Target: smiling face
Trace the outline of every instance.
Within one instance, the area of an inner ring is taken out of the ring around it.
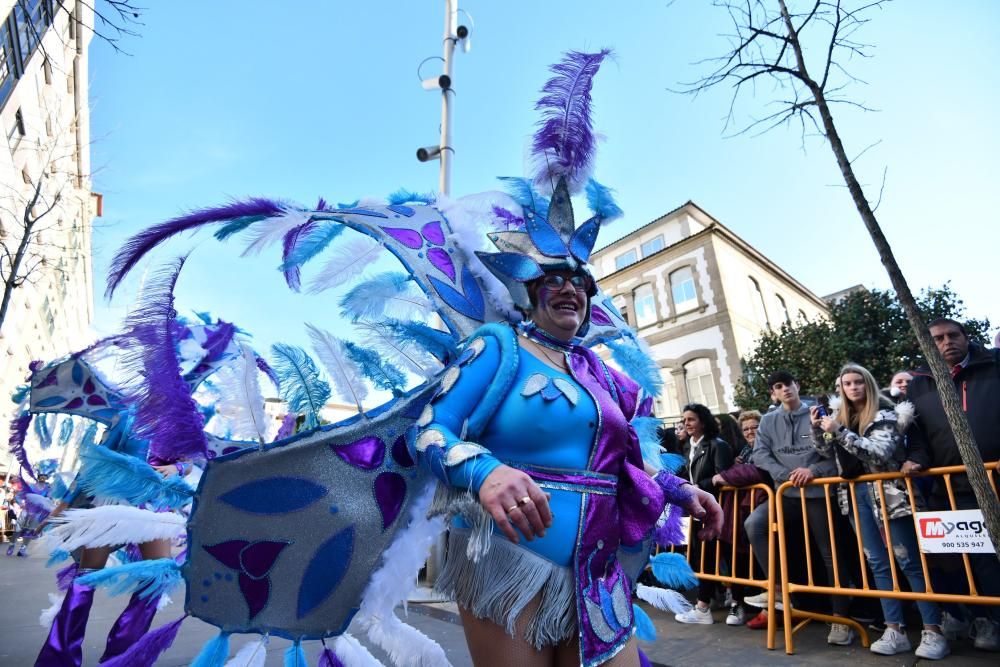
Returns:
[[[759,425],[759,421],[755,419],[747,419],[742,424],[741,430],[748,444],[752,447],[754,443]]]
[[[896,390],[894,394],[906,396],[908,385],[913,378],[913,376],[909,373],[904,371],[896,374],[893,377],[890,384],[891,388]]]
[[[695,412],[688,410],[683,413],[683,419],[685,430],[689,436],[695,439],[701,438],[704,433],[704,427],[699,417]]]
[[[545,276],[534,282],[530,288],[534,295],[535,306],[530,313],[531,320],[543,330],[561,340],[569,341],[577,334],[587,314],[589,277],[584,277],[583,285],[575,285],[573,279],[581,276],[569,270],[547,271]]]

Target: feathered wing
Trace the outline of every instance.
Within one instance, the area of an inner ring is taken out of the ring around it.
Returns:
[[[397,317],[407,317],[420,312],[425,312],[431,308],[431,304],[425,296],[418,293],[410,275],[398,272],[385,272],[377,275],[355,286],[340,299],[341,314],[356,322],[362,319],[377,319],[386,314]]]
[[[358,327],[363,333],[367,343],[386,359],[402,367],[405,371],[422,376],[429,379],[442,367],[440,361],[426,350],[409,340],[403,339],[393,334],[391,328],[383,322],[359,322]]]
[[[359,413],[363,411],[362,404],[368,393],[368,389],[362,379],[361,370],[353,360],[349,358],[342,342],[330,333],[315,326],[307,323],[306,327],[314,349],[318,357],[330,376],[337,395],[343,400],[353,403],[358,407]]]
[[[56,517],[51,517],[49,521],[55,525],[44,538],[53,551],[71,552],[81,547],[96,547],[126,544],[139,544],[159,539],[174,539],[184,534],[186,518],[178,514],[153,511],[118,505],[109,505],[86,509],[68,509]]]
[[[243,251],[242,256],[258,254],[264,249],[284,238],[292,230],[305,224],[309,221],[309,214],[305,211],[288,208],[281,215],[269,218],[265,221],[252,226],[248,233],[249,242]]]
[[[537,169],[534,177],[535,183],[544,188],[553,188],[560,177],[566,177],[571,193],[578,191],[587,180],[593,167],[595,140],[591,116],[591,91],[593,79],[610,50],[604,49],[596,53],[568,52],[563,60],[550,68],[555,75],[546,82],[542,90],[543,94],[534,107],[542,112],[542,118],[534,137],[532,148]]]
[[[318,368],[312,358],[302,349],[294,346],[277,343],[272,346],[274,369],[280,380],[280,392],[283,399],[288,403],[290,411],[305,414],[308,429],[319,425],[319,412],[330,398],[330,386],[321,376]]]

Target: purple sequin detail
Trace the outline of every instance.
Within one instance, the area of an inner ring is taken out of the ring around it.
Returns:
[[[374,495],[382,515],[383,530],[387,529],[395,520],[402,508],[405,497],[406,485],[404,478],[396,472],[384,472],[375,479],[374,486]]]
[[[346,445],[330,445],[333,452],[349,464],[363,470],[372,470],[380,466],[384,460],[385,446],[382,440],[375,436],[369,436]]]
[[[673,474],[666,470],[660,470],[654,478],[654,480],[664,493],[664,502],[676,505],[682,505],[688,502],[691,498],[691,494],[689,490],[682,488],[690,483],[685,480]]]
[[[88,378],[84,384],[83,391],[87,394],[92,394],[95,390],[95,386],[92,379]]]
[[[266,576],[274,564],[281,551],[289,544],[285,542],[271,541],[260,541],[247,545],[240,553],[240,562],[243,572],[253,578],[260,578]]]
[[[50,386],[57,384],[57,370],[54,369],[39,383],[34,388],[42,388]]]
[[[427,251],[427,256],[430,262],[437,268],[445,274],[454,282],[456,278],[456,269],[448,253],[442,249],[438,248],[432,248]]]
[[[268,578],[257,579],[253,579],[241,572],[238,577],[239,588],[248,606],[249,612],[249,619],[253,619],[258,613],[264,609],[268,601],[270,592],[270,583]]]
[[[413,467],[415,463],[410,454],[406,444],[405,435],[400,435],[395,441],[392,446],[391,453],[392,457],[397,464],[405,468]]]
[[[97,406],[102,406],[107,405],[107,401],[102,397],[98,395],[92,395],[88,397],[86,401],[88,405]]]
[[[605,312],[598,306],[592,304],[591,311],[591,322],[600,326],[612,326],[613,322]]]
[[[37,371],[44,366],[44,362],[41,360],[32,360],[29,364],[29,373],[33,373]]]
[[[417,231],[409,229],[401,228],[381,227],[385,232],[405,246],[412,249],[418,249],[422,247],[423,243],[423,239]]]
[[[434,245],[443,245],[445,242],[445,237],[441,228],[441,223],[437,221],[426,223],[422,228],[421,232],[424,238]]]
[[[223,564],[232,569],[241,569],[240,556],[243,549],[250,543],[245,540],[231,540],[214,545],[203,547],[207,552]]]
[[[64,409],[69,410],[76,409],[82,406],[84,402],[82,398],[76,397],[67,403],[64,407]]]

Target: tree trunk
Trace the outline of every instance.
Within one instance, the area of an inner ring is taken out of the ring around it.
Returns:
[[[784,1],[779,0],[780,9],[796,56],[798,69],[809,86],[821,117],[827,138],[856,207],[872,239],[935,380],[937,390],[961,457],[965,465],[975,496],[983,514],[989,535],[1000,556],[1000,501],[992,490],[981,456],[962,408],[948,366],[931,338],[908,285],[896,261],[890,245],[883,233],[856,177],[838,133],[822,89],[808,76],[800,43]]]

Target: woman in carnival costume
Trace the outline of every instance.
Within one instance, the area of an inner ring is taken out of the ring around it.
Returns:
[[[156,428],[158,419],[181,410],[191,415],[192,392],[223,365],[241,361],[257,366],[241,358],[241,343],[234,340],[235,326],[222,322],[195,327],[175,320],[171,305],[162,302],[162,294],[146,294],[147,300],[131,313],[128,332],[105,340],[49,365],[33,364],[25,410],[15,420],[16,430],[12,449],[30,475],[31,466],[23,446],[27,425],[33,414],[56,413],[93,420],[81,443],[81,469],[72,482],[57,495],[59,502],[46,521],[52,526],[46,539],[53,548],[53,563],[74,554],[74,562],[59,572],[59,587],[66,592],[41,618],[51,620],[50,631],[35,664],[42,666],[79,666],[82,661],[82,642],[96,586],[108,586],[113,594],[132,592],[131,598],[111,629],[100,663],[113,665],[149,629],[158,608],[167,601],[166,592],[180,582],[171,553],[172,543],[184,533],[185,517],[181,511],[192,499],[193,489],[184,479],[194,471],[193,463],[211,455],[207,450],[167,444],[167,434]],[[112,382],[96,368],[111,355],[125,368]],[[126,565],[105,568],[113,552]],[[101,441],[95,444],[99,423],[105,427]],[[190,427],[202,430],[201,420],[190,422]]]
[[[361,631],[399,665],[448,665],[441,647],[397,618],[393,609],[405,600],[435,536],[451,521],[447,558],[437,586],[459,600],[474,660],[500,659],[506,664],[639,662],[632,582],[648,561],[653,535],[667,543],[679,538],[680,510],[661,518],[668,502],[705,520],[704,539],[717,535],[723,516],[711,495],[662,470],[650,410],[659,372],[586,267],[601,224],[621,214],[608,189],[590,178],[595,140],[590,122],[591,80],[609,51],[571,54],[554,69],[538,107],[546,114],[535,140],[535,158],[544,168],[536,178],[504,178],[510,193],[449,200],[399,191],[384,204],[367,200],[333,209],[322,202],[312,210],[263,197],[202,209],[141,231],[116,254],[107,286],[111,294],[145,254],[174,235],[217,223],[219,241],[245,234],[250,253],[281,241],[281,270],[289,287],[299,292],[304,264],[332,246],[330,259],[313,281],[314,293],[358,278],[384,248],[398,258],[407,272],[370,276],[340,298],[341,314],[363,333],[363,343],[342,340],[310,324],[308,328],[320,365],[300,347],[273,346],[283,396],[306,423],[300,434],[262,447],[245,449],[208,461],[189,525],[186,612],[220,628],[195,661],[199,667],[224,664],[233,632],[292,638],[285,664],[305,665],[304,640],[335,638],[321,653],[320,665],[379,664],[347,630]],[[333,393],[358,405],[359,415],[321,427],[316,412]],[[436,313],[447,331],[389,315],[393,302]],[[394,395],[387,404],[366,411],[362,403],[368,381]],[[577,228],[569,196],[585,190],[593,216]],[[607,366],[590,347],[605,344],[626,374]],[[143,638],[134,651],[149,657],[170,642]],[[483,252],[482,224],[490,225],[497,252]],[[239,665],[260,654],[262,647],[248,645],[236,654]],[[425,381],[408,391],[397,364]],[[360,233],[351,240],[334,240],[346,227]],[[159,630],[174,634],[183,617]],[[643,461],[644,440],[653,454]]]

